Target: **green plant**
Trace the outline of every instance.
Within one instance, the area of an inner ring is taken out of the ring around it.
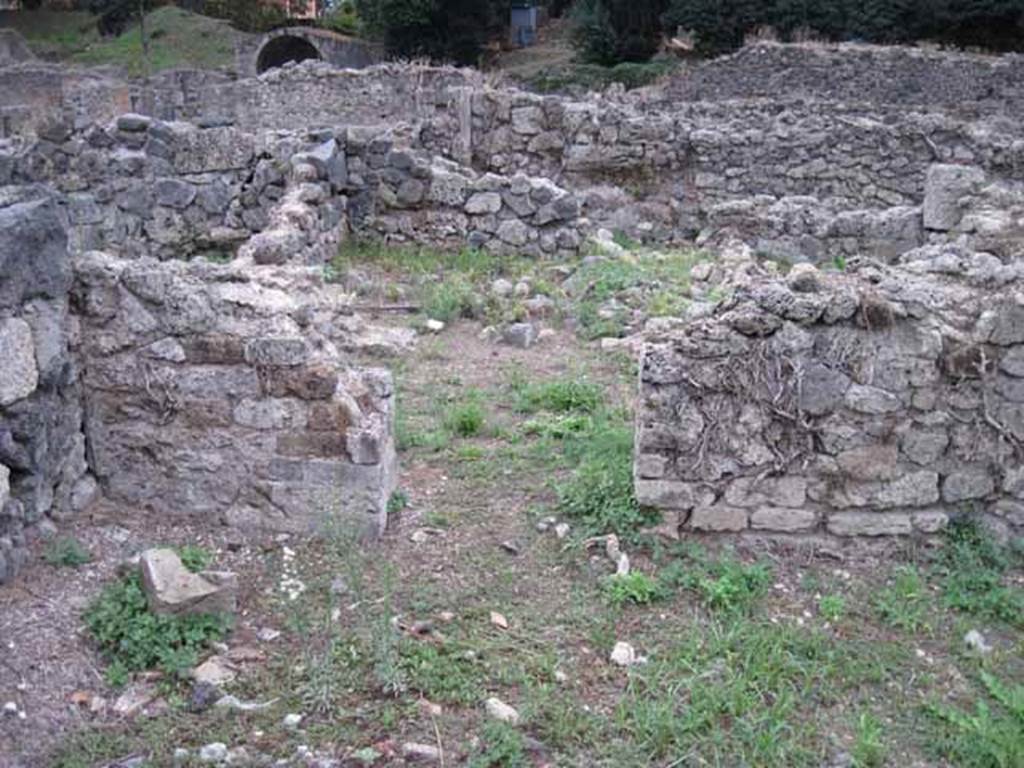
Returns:
[[[943,599],[948,607],[971,614],[1002,621],[1012,625],[1024,626],[1024,590],[1004,582],[1007,573],[1022,557],[1009,548],[998,545],[975,522],[966,519],[953,522],[947,531],[943,550],[935,568],[942,581]]]
[[[559,513],[576,521],[588,532],[629,534],[658,520],[657,513],[639,506],[633,492],[632,457],[632,431],[625,427],[605,425],[582,434],[579,439],[582,451],[577,468],[569,480],[557,486]]]
[[[161,616],[150,612],[138,575],[132,575],[107,586],[83,614],[86,626],[109,663],[108,678],[111,683],[125,683],[130,673],[157,668],[174,677],[180,677],[196,664],[199,652],[210,644],[223,638],[231,624],[230,617],[217,615]]]
[[[467,764],[468,768],[519,768],[529,765],[523,735],[513,727],[505,723],[490,721],[483,726],[481,745],[476,753],[471,756]]]
[[[599,409],[603,399],[601,387],[593,383],[576,379],[567,379],[531,384],[523,384],[516,387],[515,411],[526,413],[534,413],[540,411],[547,411],[555,413],[593,413]]]
[[[56,567],[65,567],[76,568],[91,561],[92,556],[78,540],[72,537],[63,537],[52,540],[48,545],[43,559],[49,564]]]
[[[983,671],[980,678],[989,699],[977,699],[973,712],[945,705],[932,704],[927,710],[943,725],[937,746],[942,755],[967,768],[1016,768],[1024,764],[1024,685],[1010,687],[989,673]]]
[[[213,555],[208,550],[196,545],[185,545],[175,549],[184,567],[191,572],[197,573],[208,568],[213,560]]]
[[[387,503],[386,510],[389,516],[395,515],[408,507],[409,503],[409,498],[405,491],[401,489],[396,489],[389,498]]]
[[[927,588],[917,568],[913,566],[901,566],[896,568],[893,577],[888,585],[880,591],[875,601],[875,606],[880,618],[889,625],[907,632],[916,632],[927,627],[926,619],[927,607]]]
[[[446,642],[440,645],[434,645],[414,640],[404,640],[399,642],[399,658],[398,665],[408,682],[409,688],[418,691],[432,701],[466,705],[473,704],[479,701],[483,683],[481,672],[476,663],[463,649],[453,642]]]
[[[851,749],[851,757],[856,768],[875,768],[884,765],[886,750],[883,739],[883,727],[877,718],[868,713],[861,713],[856,721],[854,731],[854,742]]]
[[[567,414],[542,417],[525,421],[522,425],[522,434],[555,439],[563,439],[572,435],[577,435],[589,429],[592,425],[592,421],[589,416],[582,414]]]
[[[709,559],[705,552],[697,547],[684,547],[679,550],[681,558],[662,569],[661,578],[663,582],[676,585],[696,592],[707,607],[715,611],[736,612],[749,609],[766,591],[771,579],[771,569],[763,563],[745,564],[727,552],[717,559]]]
[[[451,407],[445,414],[443,421],[445,429],[458,436],[465,438],[477,436],[482,433],[486,424],[486,417],[483,407],[473,399]]]
[[[603,591],[608,602],[617,607],[630,603],[641,605],[645,605],[664,597],[664,589],[657,579],[651,577],[641,571],[633,571],[623,575],[617,574],[607,577],[603,583]]]
[[[836,594],[830,594],[822,597],[819,601],[818,609],[821,616],[827,621],[831,623],[836,623],[845,615],[846,605],[845,599],[842,595]]]

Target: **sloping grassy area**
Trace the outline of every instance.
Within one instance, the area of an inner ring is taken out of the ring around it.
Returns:
[[[0,28],[13,28],[23,37],[37,56],[46,59],[65,59],[76,53],[83,51],[100,40],[95,17],[87,12],[63,12],[44,10],[35,11],[0,11]]]
[[[176,68],[212,69],[233,65],[235,40],[239,33],[224,22],[188,12],[175,7],[164,7],[154,11],[146,16],[146,29],[149,40],[149,73]],[[132,76],[142,76],[145,71],[139,27],[133,24],[121,36],[99,40],[71,56],[71,61],[93,65],[114,65],[122,67]]]

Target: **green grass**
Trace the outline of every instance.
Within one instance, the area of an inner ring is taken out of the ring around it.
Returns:
[[[999,621],[1018,627],[1024,627],[1024,590],[1010,585],[1005,579],[1009,571],[1022,565],[1021,554],[1007,547],[999,546],[976,525],[969,521],[959,521],[950,527],[946,537],[944,549],[935,569],[941,580],[944,604],[952,609],[983,618]]]
[[[49,543],[44,554],[44,560],[49,564],[55,567],[77,568],[88,563],[92,560],[92,556],[78,540],[72,537],[62,537],[53,540]]]
[[[728,551],[716,558],[710,558],[700,547],[686,546],[675,549],[675,559],[660,572],[662,581],[694,592],[709,610],[726,613],[738,613],[750,611],[767,590],[771,579],[771,570],[767,565],[757,562],[748,564],[740,561]]]
[[[882,725],[876,717],[866,712],[860,714],[855,724],[854,731],[854,742],[850,752],[855,768],[876,768],[885,765],[886,749],[883,737],[883,730]]]
[[[235,53],[234,39],[237,33],[226,23],[170,6],[155,9],[146,16],[146,29],[148,40],[150,73],[176,68],[211,69],[233,66]],[[110,65],[122,67],[132,76],[140,76],[146,73],[146,63],[143,58],[139,25],[135,23],[128,26],[124,33],[114,38],[92,40],[84,49],[73,52],[70,57],[75,63],[95,65]]]
[[[22,10],[22,11],[0,11],[0,27],[9,27],[15,29],[26,41],[34,53],[40,57],[62,59],[82,51],[99,40],[99,34],[94,15],[84,11]]]
[[[603,404],[603,390],[598,384],[578,379],[567,379],[533,383],[513,383],[515,398],[514,410],[521,413],[536,413],[540,411],[546,411],[558,414],[573,413],[581,413],[588,414],[596,412]]]
[[[624,62],[611,67],[606,67],[594,64],[574,63],[570,65],[556,68],[528,78],[528,84],[532,89],[542,92],[556,92],[574,88],[583,88],[589,90],[605,88],[613,84],[621,84],[629,90],[649,85],[674,71],[678,66],[677,62],[669,60],[658,60],[644,63]]]
[[[653,657],[650,663],[631,675],[615,716],[618,726],[644,756],[659,763],[689,755],[695,765],[817,766],[823,764],[822,730],[829,720],[823,713],[846,687],[873,676],[874,663],[864,648],[833,641],[819,631],[742,619],[715,622],[689,633]]]
[[[603,589],[606,598],[611,605],[618,607],[628,604],[641,605],[646,605],[665,597],[665,592],[658,580],[640,571],[633,571],[623,575],[615,574],[606,578],[603,583]]]
[[[625,259],[603,259],[582,265],[572,277],[569,291],[577,305],[576,310],[581,334],[585,339],[621,335],[631,309],[642,309],[654,315],[679,314],[685,307],[689,291],[690,269],[705,257],[698,251],[677,251],[666,254],[634,254]],[[623,297],[628,291],[634,297],[618,311],[610,316],[605,305],[610,299]]]
[[[928,617],[931,606],[929,601],[928,588],[920,572],[915,566],[907,565],[895,568],[889,584],[879,592],[875,600],[875,607],[881,620],[890,626],[909,633],[915,633],[928,627]]]
[[[1017,768],[1024,765],[1024,685],[1008,685],[989,673],[982,672],[980,676],[984,691],[970,710],[934,703],[930,708],[931,715],[939,721],[941,729],[936,752],[958,765],[968,768]]]

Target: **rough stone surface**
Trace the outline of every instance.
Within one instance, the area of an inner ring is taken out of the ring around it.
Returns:
[[[140,558],[140,570],[143,586],[150,609],[156,614],[173,616],[207,614],[234,614],[236,607],[238,586],[235,574],[214,572],[194,573],[185,568],[176,552],[170,549],[152,549],[143,552]]]
[[[0,358],[3,362],[0,372],[0,406],[8,406],[32,394],[38,385],[38,374],[31,328],[23,319],[9,319],[0,322]]]
[[[639,502],[674,513],[692,530],[741,532],[747,530],[791,534],[821,532],[839,536],[882,536],[938,532],[969,503],[976,514],[1016,527],[1007,497],[1024,493],[1015,469],[1024,432],[1024,414],[1012,374],[1024,327],[1017,298],[1021,279],[1012,275],[995,284],[966,265],[938,280],[931,271],[875,265],[853,266],[844,274],[819,274],[814,292],[770,276],[751,262],[738,262],[718,279],[734,296],[712,313],[650,338],[643,351],[636,427],[635,490]],[[827,317],[823,310],[853,296],[856,305],[841,317]],[[912,265],[920,265],[925,255],[915,254]],[[943,259],[938,249],[928,259]]]

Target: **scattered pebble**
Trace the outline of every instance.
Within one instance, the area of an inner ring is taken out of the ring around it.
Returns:
[[[973,628],[965,634],[963,640],[968,649],[977,653],[984,655],[989,653],[993,650],[992,646],[988,644],[981,632]]]
[[[647,658],[638,655],[632,645],[623,641],[618,641],[615,645],[609,657],[611,662],[616,665],[622,667],[628,667],[647,663]]]
[[[509,629],[509,623],[506,617],[499,612],[491,611],[490,614],[490,623],[495,626],[502,629]]]
[[[227,759],[228,749],[224,743],[214,742],[201,747],[199,751],[199,761],[205,763],[219,763]]]
[[[432,333],[440,333],[446,327],[444,322],[431,318],[430,318],[425,321],[424,326],[425,330]]]
[[[245,701],[239,699],[233,695],[226,695],[217,700],[214,706],[220,709],[228,709],[246,712],[258,711],[270,708],[277,702],[277,698],[264,702]]]
[[[281,631],[271,628],[265,627],[258,630],[257,635],[257,639],[262,642],[272,642],[278,639],[281,635]]]
[[[541,519],[537,522],[535,527],[538,532],[545,532],[557,523],[556,517],[546,517]]]
[[[558,539],[565,539],[569,534],[571,530],[571,526],[568,523],[562,522],[555,525],[554,530],[555,534]]]
[[[283,727],[290,730],[294,730],[298,729],[302,722],[303,718],[303,714],[293,713],[288,713],[282,721]]]
[[[436,763],[440,761],[440,750],[435,746],[412,742],[407,742],[401,745],[401,751],[402,755],[407,761],[415,763]]]
[[[485,709],[489,717],[495,720],[509,724],[514,726],[519,724],[520,716],[517,710],[495,697],[485,700]]]
[[[520,549],[518,545],[515,541],[507,540],[500,543],[501,548],[507,552],[515,556],[520,555]]]

